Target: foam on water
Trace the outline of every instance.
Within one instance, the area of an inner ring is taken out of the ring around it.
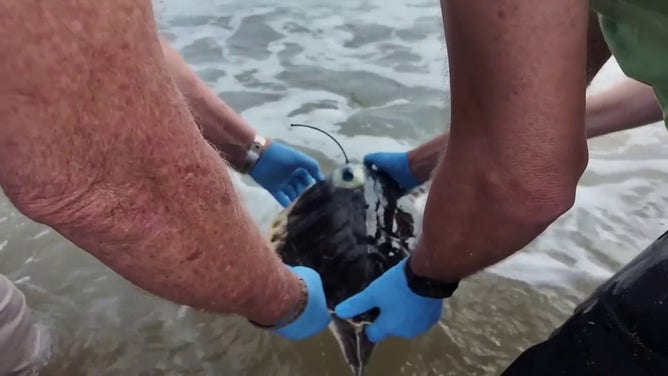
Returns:
[[[410,0],[323,1],[215,0],[155,0],[155,10],[160,29],[204,80],[262,133],[304,151],[317,158],[326,173],[344,161],[339,150],[329,139],[312,130],[288,127],[290,123],[307,123],[329,131],[342,143],[351,159],[361,160],[367,152],[406,150],[442,132],[449,120],[447,69],[438,1]],[[575,304],[663,232],[666,228],[668,132],[659,124],[590,141],[590,163],[578,189],[575,206],[521,252],[465,281],[456,296],[449,300],[440,326],[412,342],[388,341],[378,347],[369,375],[421,374],[478,375],[497,374],[523,349],[542,339],[569,314]],[[18,281],[38,319],[52,328],[57,342],[50,374],[111,374],[340,375],[348,372],[334,340],[325,334],[303,342],[283,341],[249,327],[239,318],[207,314],[175,305],[140,291],[54,232],[23,218],[4,200],[0,200],[0,272]],[[234,183],[250,213],[265,233],[272,217],[281,209],[274,199],[247,177],[232,173]],[[620,70],[612,61],[591,87],[592,92],[602,90],[620,77]]]
[[[279,96],[244,109],[242,115],[262,132],[307,152],[319,159],[325,169],[340,162],[342,157],[337,147],[326,138],[306,130],[288,128],[290,122],[317,125],[339,139],[352,159],[360,160],[368,152],[405,150],[440,132],[448,122],[447,61],[445,57],[438,2],[405,1],[401,2],[370,1],[329,3],[315,1],[303,7],[289,1],[276,9],[261,2],[234,3],[235,11],[223,14],[230,18],[227,29],[213,27],[167,27],[174,35],[172,39],[178,48],[184,49],[203,38],[217,38],[221,53],[219,65],[211,61],[193,64],[197,70],[215,65],[227,73],[211,83],[220,93],[252,91]],[[668,197],[664,188],[668,174],[668,137],[662,124],[594,139],[590,144],[590,162],[579,187],[574,207],[522,251],[487,270],[496,275],[530,284],[536,288],[567,288],[582,296],[583,284],[590,288],[608,277],[663,231]],[[223,35],[232,36],[242,28],[271,31],[263,54],[256,56],[226,42]],[[588,90],[593,93],[603,90],[623,76],[613,59],[607,64]],[[171,16],[165,11],[166,25],[185,9],[174,8]],[[251,182],[240,184],[241,191],[248,195]],[[273,208],[256,217],[261,224]],[[407,113],[416,116],[413,123],[403,117]],[[216,2],[212,9],[231,2]],[[435,116],[424,115],[437,108]],[[188,13],[194,15],[199,11],[190,9]]]
[[[554,224],[540,237],[523,251],[488,269],[495,273],[537,285],[567,286],[576,289],[582,279],[597,283],[606,279],[662,233],[668,223],[665,219],[668,205],[668,191],[665,187],[668,182],[668,136],[663,122],[652,125],[594,139],[590,143],[590,157],[588,166],[578,188],[574,207]],[[623,74],[615,60],[611,59],[592,83],[588,91],[592,95],[607,89],[623,78]]]
[[[184,9],[181,5],[171,8],[173,2],[163,2],[164,11],[158,12],[163,30],[175,46],[188,58],[188,49],[207,39],[208,54],[219,55],[219,59],[191,59],[192,65],[198,73],[214,68],[225,72],[210,83],[219,93],[244,91],[267,95],[280,94],[280,99],[263,103],[242,112],[258,129],[280,139],[289,139],[303,145],[314,143],[318,150],[332,146],[320,138],[300,135],[288,129],[287,121],[313,122],[324,127],[345,123],[347,119],[360,112],[383,108],[399,101],[435,107],[443,107],[445,100],[443,80],[434,78],[442,76],[444,64],[443,43],[439,14],[434,12],[434,3],[427,7],[422,4],[368,2],[332,5],[328,2],[310,2],[307,8],[287,1],[278,8],[258,6],[255,1],[246,6],[233,2],[211,2],[206,5],[200,2],[192,9]],[[181,19],[209,16],[213,13],[229,18],[225,23],[208,22],[205,26],[185,26]],[[304,104],[330,102],[328,108],[289,117],[290,113]],[[254,36],[256,45],[244,45],[234,37],[242,30],[259,34]],[[368,140],[352,141],[355,136],[343,137],[344,145],[358,142],[349,149],[367,151],[357,146],[369,145]],[[395,139],[385,139],[380,146],[405,149],[408,145]],[[228,4],[233,5],[234,12],[215,13]],[[258,45],[262,46],[262,54],[256,54]],[[350,75],[351,71],[360,72],[356,78]],[[426,128],[444,126],[444,122]],[[262,34],[272,34],[267,39]]]

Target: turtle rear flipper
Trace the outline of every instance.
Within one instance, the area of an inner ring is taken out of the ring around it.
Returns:
[[[351,367],[354,376],[362,376],[365,372],[365,367],[369,360],[375,346],[367,337],[364,330],[366,325],[359,324],[355,324],[350,321],[341,319],[334,316],[329,326],[330,330],[334,335],[340,347],[342,353],[347,363]]]

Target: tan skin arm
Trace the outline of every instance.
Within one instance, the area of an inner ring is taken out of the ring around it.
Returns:
[[[240,203],[224,162],[202,137],[182,97],[169,76],[155,28],[150,0],[83,1],[73,0],[48,1],[24,0],[0,3],[0,48],[5,55],[0,66],[0,183],[7,196],[20,211],[33,220],[48,225],[139,287],[172,301],[215,312],[240,314],[261,323],[273,323],[294,307],[299,298],[299,280],[280,262]]]
[[[587,3],[579,0],[499,0],[492,2],[484,0],[442,0],[442,5],[449,57],[452,101],[452,124],[445,156],[436,168],[425,211],[423,234],[414,253],[411,265],[417,274],[445,281],[458,280],[509,256],[530,242],[573,204],[577,182],[587,164],[587,150],[584,126],[584,110],[586,75]]]
[[[591,138],[619,131],[630,129],[663,120],[663,113],[652,88],[646,84],[627,78],[606,91],[588,98],[586,119],[587,129],[587,136]]]
[[[643,83],[628,78],[623,80],[604,92],[593,95],[587,98],[585,120],[587,137],[592,138],[653,123],[663,119],[663,113],[651,87]],[[445,133],[409,151],[408,156],[411,171],[420,183],[428,181],[440,158],[445,152],[449,133]]]
[[[160,38],[160,43],[164,53],[168,69],[184,97],[191,111],[205,138],[217,148],[225,159],[237,170],[242,166],[247,152],[257,132],[237,113],[221,99],[192,70],[186,63],[178,52],[164,38]],[[269,147],[271,140],[267,139],[264,149]]]
[[[420,183],[427,181],[439,160],[446,151],[449,133],[446,132],[408,152],[409,165],[413,174]],[[587,28],[587,61],[586,65],[587,69],[587,84],[591,83],[593,79],[610,57],[611,53],[601,32],[597,14],[590,10]],[[587,102],[586,109],[586,117],[590,116],[591,106]],[[588,120],[585,127],[590,128]]]

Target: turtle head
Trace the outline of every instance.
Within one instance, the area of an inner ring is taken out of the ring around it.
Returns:
[[[363,164],[355,164],[349,163],[333,171],[331,177],[331,181],[334,187],[346,189],[353,189],[361,187],[365,184],[367,176],[366,169]]]

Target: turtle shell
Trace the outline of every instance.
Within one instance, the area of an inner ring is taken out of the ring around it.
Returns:
[[[309,187],[292,205],[281,212],[272,226],[271,241],[284,263],[294,266],[305,266],[316,270],[321,276],[328,306],[332,310],[339,303],[360,291],[409,254],[409,248],[416,235],[414,223],[414,213],[401,207],[399,203],[402,193],[395,181],[382,172],[369,168],[362,164],[347,164],[337,169],[324,180]],[[378,313],[375,309],[353,319],[354,323],[373,321]]]

